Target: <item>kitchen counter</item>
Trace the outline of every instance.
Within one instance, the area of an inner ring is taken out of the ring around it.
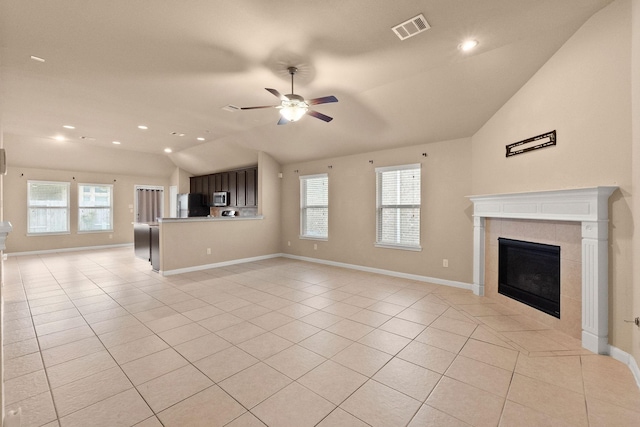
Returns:
[[[251,216],[221,217],[200,217],[178,218],[158,218],[159,223],[163,223],[200,222],[226,221],[258,220],[264,219],[263,215],[254,215],[256,216]]]

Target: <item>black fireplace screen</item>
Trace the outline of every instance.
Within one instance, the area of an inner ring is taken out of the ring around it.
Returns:
[[[499,238],[499,279],[498,292],[544,312],[560,319],[560,246],[550,245]]]

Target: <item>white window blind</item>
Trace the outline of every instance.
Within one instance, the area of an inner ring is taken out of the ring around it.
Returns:
[[[113,231],[113,186],[106,184],[78,184],[78,232]]]
[[[420,195],[421,173],[420,164],[414,164],[392,167],[376,168],[377,188],[377,230],[376,245],[418,250],[420,249],[420,208],[421,204]]]
[[[58,234],[69,233],[69,205],[70,183],[66,182],[32,181],[28,181],[28,193],[27,197],[28,203],[28,223],[27,234],[31,235],[46,234]]]
[[[328,239],[328,174],[319,174],[321,175],[300,176],[301,200],[301,237],[307,238]]]

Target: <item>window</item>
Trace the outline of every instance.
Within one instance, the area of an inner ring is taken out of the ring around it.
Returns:
[[[300,176],[301,202],[301,237],[315,239],[328,239],[328,174]]]
[[[420,164],[414,164],[403,166],[376,168],[377,194],[377,229],[376,246],[389,247],[412,250],[421,250],[420,245],[420,191],[421,175]]]
[[[112,214],[113,202],[113,186],[104,184],[78,184],[78,232],[113,231],[113,218]]]
[[[70,184],[66,182],[28,181],[28,193],[27,198],[28,202],[27,235],[53,234],[60,234],[69,233],[69,202]]]

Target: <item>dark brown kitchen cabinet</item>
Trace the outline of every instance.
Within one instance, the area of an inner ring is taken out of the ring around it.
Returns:
[[[199,177],[194,177],[190,178],[191,191],[189,192],[193,193],[197,193],[201,194],[206,195],[207,191],[208,187],[208,180],[207,176],[197,176]],[[205,188],[205,183],[206,181],[206,186],[207,188]]]
[[[213,192],[218,191],[219,191],[216,186],[215,182],[216,174],[211,174],[213,175],[208,175],[209,191],[209,198],[210,202],[214,202],[211,200],[212,194]]]
[[[228,172],[228,184],[229,198],[229,202],[230,206],[237,206],[236,201],[237,203],[237,176],[236,172]]]
[[[201,194],[203,194],[203,204],[208,205],[211,201],[212,203],[210,191],[211,193],[213,190],[209,188],[209,180],[208,176],[203,176],[201,180],[202,180],[202,189]]]
[[[237,175],[237,196],[236,207],[243,207],[247,206],[246,199],[246,176],[247,174],[245,170],[241,171],[238,171],[236,175]]]
[[[229,173],[227,172],[222,172],[224,173],[216,174],[221,176],[221,187],[220,191],[229,191]]]
[[[190,192],[202,194],[206,204],[212,203],[211,197],[213,192],[224,191],[229,192],[229,207],[253,207],[257,206],[257,167],[218,173],[190,178]]]
[[[246,180],[245,184],[246,188],[245,194],[246,198],[246,206],[257,206],[257,187],[256,183],[257,175],[257,169],[253,168],[246,171]]]

